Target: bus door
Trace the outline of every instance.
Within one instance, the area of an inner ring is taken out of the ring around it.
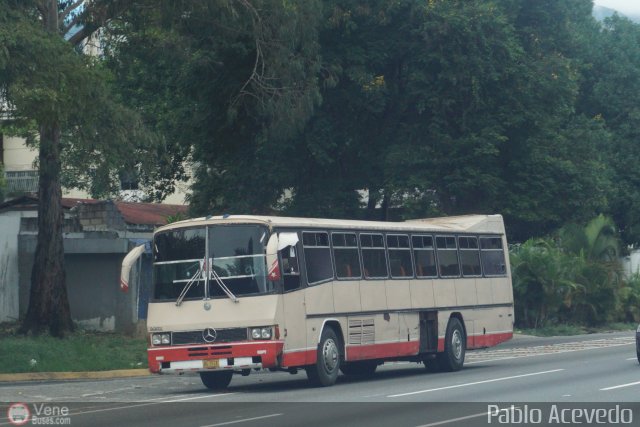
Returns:
[[[283,288],[283,302],[284,324],[280,326],[280,331],[285,341],[283,362],[288,365],[295,365],[304,364],[306,360],[306,317],[304,293],[301,287],[302,283],[300,265],[300,245],[298,232],[278,232],[278,259],[281,269]]]

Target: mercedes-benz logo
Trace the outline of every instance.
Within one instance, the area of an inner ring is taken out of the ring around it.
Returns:
[[[217,336],[217,331],[213,328],[207,328],[202,332],[202,336],[205,342],[210,343],[215,341]]]

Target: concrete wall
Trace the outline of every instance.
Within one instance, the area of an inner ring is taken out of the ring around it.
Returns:
[[[19,313],[18,307],[19,289],[18,248],[18,232],[20,225],[20,215],[16,213],[11,212],[4,215],[0,215],[0,322],[11,321],[18,319]]]
[[[3,135],[3,143],[4,153],[3,151],[4,167],[6,171],[21,171],[34,170],[33,162],[37,159],[37,151],[26,146],[25,139]]]
[[[108,232],[72,233],[65,236],[65,262],[67,288],[72,318],[81,328],[106,331],[135,332],[138,321],[138,295],[137,280],[131,280],[131,286],[128,293],[121,292],[119,286],[120,269],[123,258],[133,246],[128,239],[118,238],[115,233]],[[19,253],[20,290],[19,309],[20,316],[24,316],[28,307],[31,272],[36,241],[36,235],[19,235],[18,241]]]
[[[626,277],[631,277],[629,276],[635,273],[640,273],[640,250],[634,250],[627,256],[622,259],[623,266]]]

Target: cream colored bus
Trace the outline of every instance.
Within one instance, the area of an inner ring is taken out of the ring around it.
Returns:
[[[372,375],[378,365],[388,361],[415,361],[429,368],[454,371],[463,367],[466,350],[493,346],[512,337],[514,317],[513,298],[506,238],[501,215],[476,215],[392,222],[225,215],[176,222],[156,230],[153,243],[154,287],[148,310],[148,360],[150,372],[166,374],[198,372],[205,386],[212,389],[227,388],[235,372],[246,376],[254,369],[284,370],[294,373],[303,368],[312,384],[327,386],[334,384],[340,371],[346,375]]]

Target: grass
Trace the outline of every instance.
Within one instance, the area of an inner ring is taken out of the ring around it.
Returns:
[[[146,345],[145,339],[113,333],[78,331],[62,339],[55,338],[47,335],[33,336],[27,336],[15,335],[14,328],[3,325],[0,329],[0,373],[51,372],[86,371],[97,371],[121,369],[147,368]]]
[[[594,327],[589,327],[580,325],[562,324],[542,327],[535,329],[517,328],[514,332],[521,334],[545,337],[556,336],[564,336],[588,334],[595,333],[621,331],[635,331],[637,327],[637,323],[611,323],[605,325]]]

